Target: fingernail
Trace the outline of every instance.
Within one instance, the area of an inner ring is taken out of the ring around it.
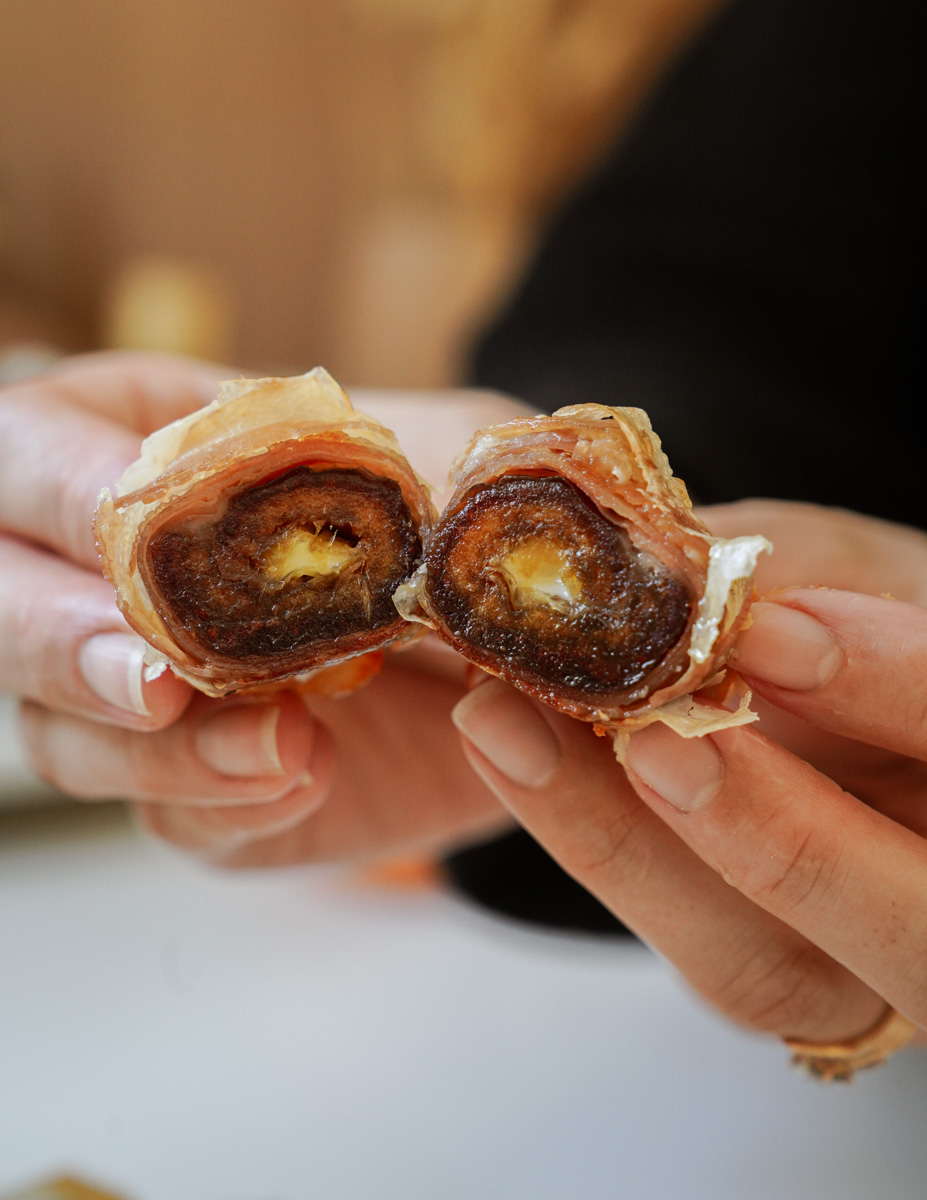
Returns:
[[[630,736],[627,752],[627,769],[670,805],[684,813],[693,812],[707,804],[720,792],[724,779],[724,762],[709,737],[684,739],[662,724],[654,724]]]
[[[127,633],[110,632],[93,635],[81,645],[78,655],[78,665],[85,683],[99,699],[126,712],[138,715],[150,715],[144,701],[142,682],[144,645],[140,639]]]
[[[250,777],[285,774],[278,747],[277,735],[281,709],[275,706],[242,703],[210,717],[201,723],[194,736],[196,752],[205,764],[222,775],[233,777]]]
[[[519,786],[538,787],[546,783],[559,767],[561,760],[561,750],[553,730],[531,703],[516,691],[496,680],[491,680],[476,687],[459,702],[452,713],[452,720],[458,729],[497,771]]]
[[[736,670],[744,674],[791,690],[806,691],[822,686],[833,679],[844,661],[841,648],[827,627],[805,612],[778,603],[760,602],[751,608],[752,624],[740,635],[731,661]]]

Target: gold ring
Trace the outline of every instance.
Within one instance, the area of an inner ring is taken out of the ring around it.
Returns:
[[[883,1015],[869,1030],[854,1038],[832,1043],[813,1043],[790,1038],[783,1039],[792,1053],[792,1064],[801,1068],[813,1077],[825,1081],[850,1082],[856,1071],[880,1065],[912,1039],[918,1031],[918,1027],[888,1005]]]

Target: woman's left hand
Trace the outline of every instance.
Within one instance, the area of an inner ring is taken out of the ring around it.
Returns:
[[[447,714],[466,689],[466,665],[433,638],[386,657],[382,673],[369,685],[340,702],[314,695],[303,703],[293,691],[215,699],[198,694],[170,672],[146,679],[142,641],[127,625],[101,572],[91,522],[98,493],[137,457],[142,437],[211,400],[219,378],[236,375],[233,369],[159,355],[105,353],[66,359],[44,375],[0,388],[0,689],[20,699],[23,746],[37,772],[69,795],[91,801],[116,797],[130,801],[146,828],[169,842],[228,866],[255,866],[411,851],[437,853],[460,839],[488,834],[511,820],[468,767]],[[524,405],[495,393],[462,391],[437,393],[363,392],[358,402],[394,428],[420,473],[443,481],[455,453],[478,426],[526,414]]]
[[[847,1040],[872,1027],[889,1004],[922,1028],[927,1028],[927,701],[927,609],[896,600],[835,590],[802,588],[776,593],[754,609],[755,621],[738,641],[736,665],[761,699],[763,722],[687,741],[658,724],[631,735],[627,774],[616,765],[609,741],[492,680],[474,689],[454,713],[472,765],[520,821],[571,874],[680,969],[691,984],[728,1017],[751,1029],[814,1042]],[[760,731],[765,725],[803,757]]]

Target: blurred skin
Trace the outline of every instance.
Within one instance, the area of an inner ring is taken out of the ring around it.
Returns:
[[[927,536],[839,510],[757,500],[708,510],[702,515],[717,534],[765,533],[777,549],[759,565],[758,588],[768,595],[738,643],[736,665],[755,689],[761,724],[686,742],[659,725],[632,735],[625,774],[605,739],[491,679],[470,690],[462,662],[430,637],[387,657],[382,675],[347,698],[205,698],[168,673],[143,683],[140,640],[127,628],[101,575],[90,529],[97,493],[136,458],[141,436],[209,401],[230,370],[150,356],[100,355],[66,361],[56,372],[0,391],[0,688],[21,696],[24,740],[37,772],[79,799],[127,798],[150,832],[216,863],[259,866],[443,849],[519,821],[582,883],[667,958],[723,1013],[749,1028],[812,1040],[849,1037],[873,1025],[888,1001],[921,1026],[927,1025],[927,769],[927,725],[921,681],[927,669]],[[353,392],[355,403],[394,429],[412,464],[428,480],[443,483],[453,458],[476,428],[526,414],[527,408],[501,395],[464,391],[428,394]]]

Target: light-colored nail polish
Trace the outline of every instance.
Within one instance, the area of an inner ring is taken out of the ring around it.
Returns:
[[[255,777],[285,774],[277,745],[277,729],[281,713],[280,707],[261,704],[240,703],[207,718],[201,723],[194,736],[195,749],[199,757],[207,766],[223,775],[231,777]]]
[[[490,763],[499,772],[514,783],[523,787],[540,787],[552,777],[561,764],[561,750],[553,730],[529,700],[495,679],[481,684],[468,693],[453,710],[452,719],[457,728]]]
[[[829,629],[811,615],[783,604],[760,602],[751,608],[752,623],[739,637],[730,665],[743,674],[790,690],[809,691],[829,683],[836,675],[844,661],[843,651]]]
[[[100,700],[123,711],[137,715],[149,715],[143,692],[143,660],[145,647],[141,639],[129,633],[107,632],[93,635],[82,644],[78,653],[78,665],[85,683]]]
[[[724,780],[724,761],[709,737],[684,739],[662,724],[654,724],[630,736],[627,751],[627,766],[633,782],[635,776],[673,807],[684,813],[694,812],[712,801],[720,793]]]

